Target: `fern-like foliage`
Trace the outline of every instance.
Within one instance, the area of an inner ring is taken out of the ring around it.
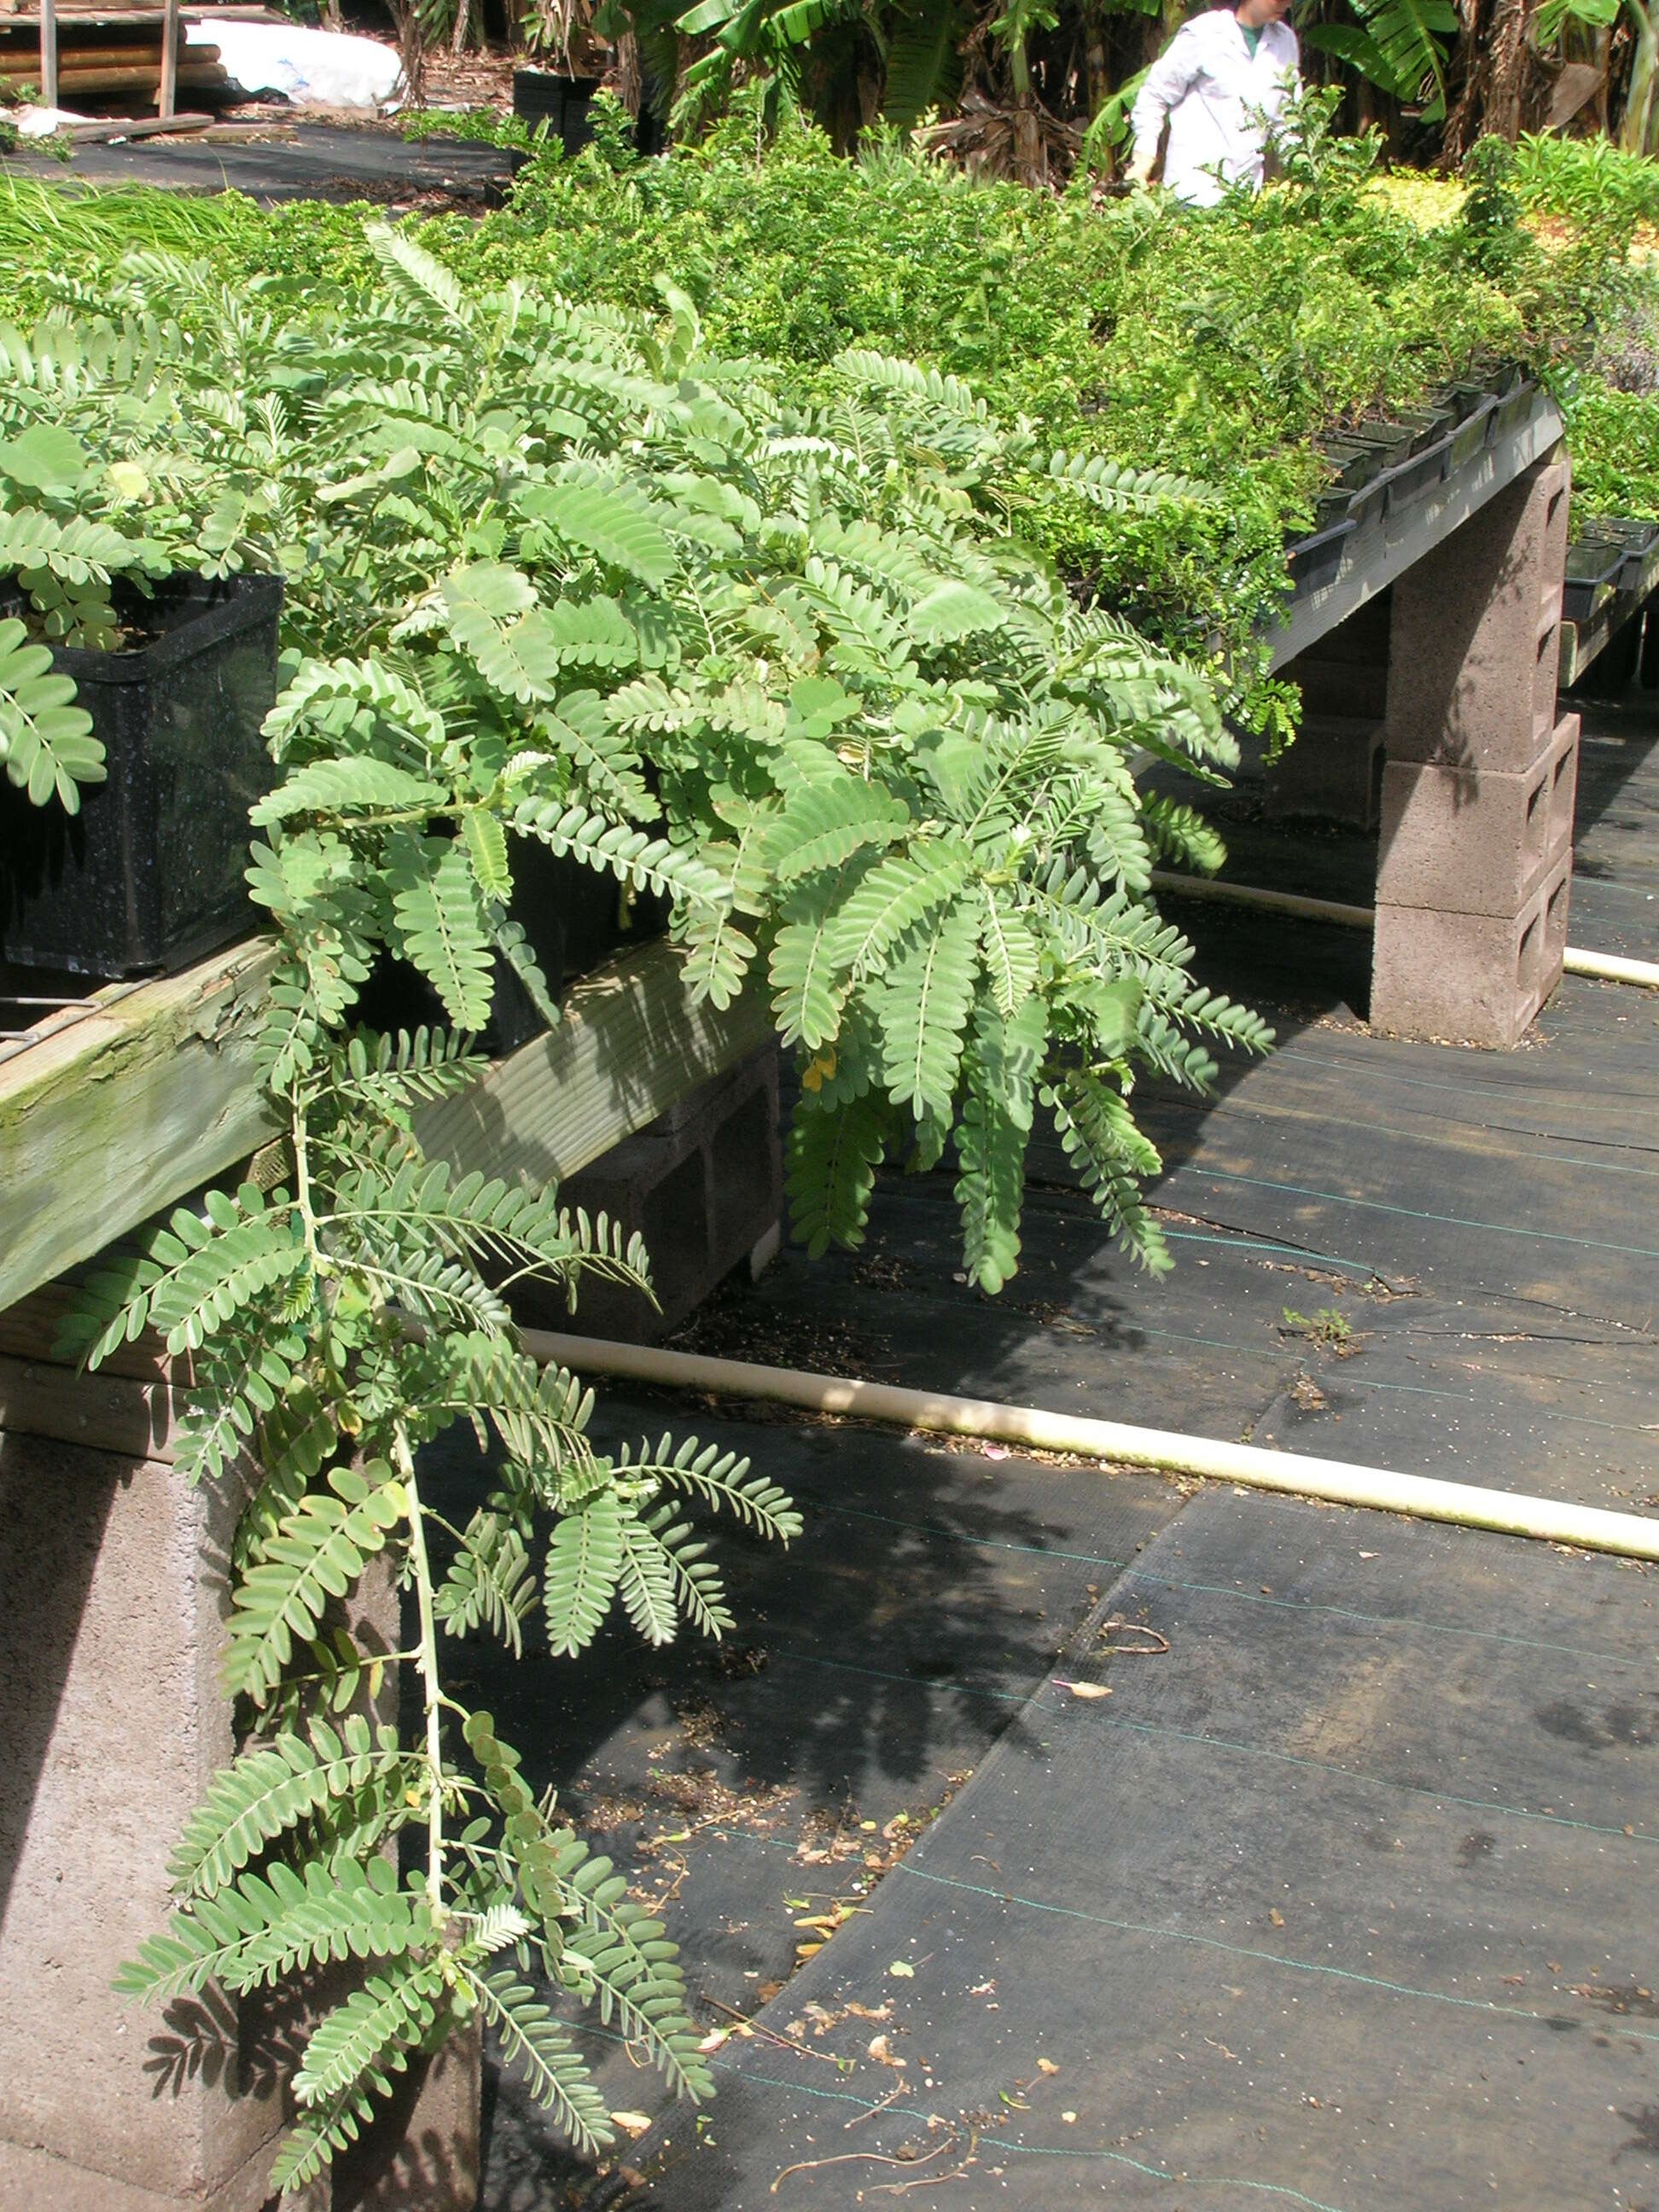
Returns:
[[[210,1193],[94,1272],[75,1340],[92,1364],[149,1329],[191,1370],[180,1401],[179,1460],[193,1480],[252,1479],[234,1549],[228,1685],[255,1717],[255,1741],[210,1793],[179,1847],[175,1921],[134,1963],[135,1990],[252,1984],[324,1958],[361,1960],[359,1989],[317,2026],[295,2087],[303,2116],[279,2171],[300,2186],[354,2135],[410,2057],[482,2011],[582,2142],[605,2132],[570,2048],[521,1980],[535,1955],[564,1996],[590,1998],[686,2090],[707,2087],[663,1935],[523,1787],[514,1759],[441,1686],[444,1639],[481,1635],[580,1651],[617,1607],[647,1641],[725,1629],[731,1614],[693,1514],[713,1510],[786,1541],[797,1522],[775,1486],[696,1442],[600,1450],[580,1381],[525,1358],[508,1300],[526,1278],[578,1295],[587,1273],[648,1284],[643,1249],[539,1190],[460,1173],[421,1149],[421,1109],[467,1085],[503,963],[553,1012],[516,911],[526,841],[591,872],[611,897],[663,899],[692,990],[718,1004],[766,991],[801,1078],[787,1182],[797,1231],[812,1249],[860,1240],[883,1164],[954,1164],[969,1270],[989,1291],[1017,1266],[1026,1147],[1047,1113],[1113,1230],[1149,1265],[1166,1257],[1141,1193],[1158,1164],[1127,1103],[1143,1070],[1201,1085],[1224,1052],[1261,1049],[1262,1024],[1193,983],[1189,948],[1149,903],[1153,860],[1219,858],[1195,816],[1140,797],[1139,766],[1170,760],[1217,777],[1237,759],[1210,678],[1071,591],[1018,531],[1040,499],[1144,514],[1208,499],[1201,484],[1046,450],[958,379],[860,350],[827,368],[809,404],[764,369],[705,356],[690,303],[674,296],[665,325],[518,290],[472,290],[419,242],[374,228],[378,289],[221,297],[192,266],[148,253],[116,278],[93,326],[0,342],[16,373],[0,390],[0,529],[29,594],[25,631],[0,627],[0,739],[12,777],[66,804],[95,766],[39,641],[95,624],[115,576],[274,567],[286,580],[284,687],[266,726],[278,781],[256,808],[248,887],[278,939],[255,1049],[283,1139],[282,1176]],[[489,1485],[460,1528],[439,1525],[422,1503],[418,1450],[461,1421],[495,1454]],[[402,962],[436,994],[446,1026],[377,1039],[357,1025],[364,985]],[[415,1649],[381,1653],[349,1626],[351,1589],[371,1566],[415,1591]],[[427,1726],[420,1749],[396,1749],[361,1717],[416,1663]],[[424,1872],[388,1892],[371,1872],[401,1828],[424,1834]],[[927,74],[919,21],[895,90]]]
[[[1008,1023],[1036,1000],[1048,1087],[1079,1072],[1127,1097],[1138,1066],[1204,1079],[1182,953],[1140,957],[1154,860],[1214,866],[1219,847],[1193,813],[1140,795],[1139,765],[1169,761],[1216,776],[1237,759],[1210,677],[1076,596],[1017,533],[1026,516],[1067,501],[1133,517],[1214,503],[1204,483],[1098,454],[1045,450],[961,379],[860,348],[839,356],[812,405],[787,398],[771,372],[705,356],[689,302],[671,302],[668,329],[553,300],[472,292],[421,244],[373,228],[384,288],[257,316],[203,312],[199,272],[149,256],[112,301],[73,378],[32,368],[0,402],[0,430],[23,450],[15,503],[66,527],[77,501],[108,534],[108,471],[141,467],[152,493],[143,558],[283,569],[292,673],[269,725],[283,779],[259,805],[251,888],[284,941],[259,1052],[274,1085],[340,1076],[331,1052],[375,966],[391,957],[420,969],[456,1033],[483,1026],[503,962],[551,1009],[513,908],[520,840],[670,904],[690,988],[720,1005],[764,988],[804,1077],[790,1186],[797,1229],[811,1243],[858,1235],[871,1171],[887,1159],[927,1162],[960,1133],[978,1280],[1002,1272],[981,1250],[988,1121],[970,1034],[988,1003]],[[472,1279],[480,1248],[464,1224],[410,1241],[365,1188],[352,1235],[378,1289],[441,1331],[500,1328],[503,1308]],[[245,1249],[163,1255],[153,1294],[170,1340],[196,1350],[224,1305],[284,1304],[277,1272],[294,1263],[251,1218]],[[276,1366],[216,1378],[195,1453],[210,1470],[248,1436],[283,1386]],[[937,24],[900,26],[891,90],[901,106],[929,76]],[[1437,0],[1368,0],[1369,33],[1403,49],[1413,6],[1422,60]],[[1018,1250],[1018,1222],[1003,1217],[1024,1152],[1000,1132],[997,1249]],[[833,1098],[866,1102],[843,1140],[811,1126]],[[702,27],[743,46],[761,20],[720,5]],[[1138,1206],[1109,1212],[1141,1257],[1156,1256]],[[1117,985],[1139,994],[1139,1024],[1121,1035]],[[1123,895],[1136,927],[1103,927],[1097,908]],[[391,1102],[392,1069],[350,1076]],[[27,646],[14,697],[43,681]],[[1225,1042],[1251,1050],[1262,1036],[1240,1018]],[[179,451],[169,472],[153,458],[161,428]],[[23,738],[28,775],[58,776]]]
[[[496,1285],[524,1274],[571,1288],[590,1270],[646,1285],[640,1240],[559,1205],[556,1192],[514,1188],[423,1158],[412,1128],[415,1108],[471,1078],[477,1066],[444,1032],[377,1040],[330,1025],[317,1011],[308,1067],[283,1093],[290,1183],[211,1192],[94,1273],[68,1334],[93,1364],[149,1328],[193,1357],[179,1457],[193,1480],[257,1477],[234,1544],[226,1680],[260,1731],[209,1787],[173,1855],[175,1911],[122,1972],[120,1988],[152,2003],[213,1984],[233,1994],[275,1986],[326,1964],[353,1970],[356,1985],[316,2023],[292,2087],[301,2113],[275,2168],[284,2186],[299,2189],[361,2132],[406,2065],[480,2012],[579,2143],[596,2149],[610,2138],[605,2108],[566,2030],[520,1977],[536,1953],[562,2002],[593,2002],[688,2094],[708,2090],[672,1945],[625,1896],[623,1881],[532,1798],[487,1716],[469,1716],[443,1686],[438,1638],[491,1633],[516,1652],[539,1613],[555,1653],[580,1650],[616,1600],[653,1643],[689,1624],[717,1637],[732,1620],[715,1566],[685,1510],[701,1504],[787,1542],[800,1525],[786,1497],[740,1459],[689,1438],[607,1455],[588,1436],[592,1396],[568,1370],[538,1368],[516,1342]],[[495,1487],[453,1539],[446,1571],[434,1569],[416,1454],[421,1443],[463,1419],[496,1445]],[[388,1558],[416,1585],[415,1648],[387,1653],[358,1640],[338,1612],[372,1563]],[[422,1749],[364,1710],[395,1711],[398,1674],[415,1663],[429,1718]],[[400,1885],[386,1851],[405,1829],[424,1834],[425,1863]]]

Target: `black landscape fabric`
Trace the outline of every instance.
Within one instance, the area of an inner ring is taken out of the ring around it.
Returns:
[[[492,2082],[484,2206],[493,2212],[647,2204],[670,2212],[906,2204],[963,2212],[1098,2202],[1172,2212],[1448,2212],[1477,2205],[1640,2212],[1659,2207],[1659,1946],[1646,1899],[1659,1850],[1659,1581],[1651,1569],[1464,1531],[1005,1455],[732,1405],[600,1392],[607,1431],[692,1428],[750,1454],[800,1498],[808,1533],[787,1558],[732,1546],[736,1632],[725,1647],[643,1654],[617,1633],[581,1662],[478,1663],[477,1695],[674,1927],[720,2091],[704,2113],[674,2107],[615,2039],[588,2035],[623,2144],[608,2174],[578,2169],[508,2075]],[[1167,1170],[1155,1194],[1178,1266],[1152,1283],[1118,1255],[1051,1148],[1034,1158],[1020,1275],[994,1301],[958,1280],[950,1176],[884,1179],[865,1249],[811,1264],[796,1254],[708,1306],[681,1340],[701,1350],[1111,1417],[1641,1512],[1659,1508],[1659,996],[1569,978],[1514,1054],[1375,1040],[1364,1028],[1365,936],[1190,903],[1202,978],[1261,1006],[1281,1037],[1268,1061],[1228,1066],[1214,1101],[1141,1095]],[[1652,702],[1633,696],[1588,710],[1571,940],[1659,957],[1658,770]],[[1228,805],[1235,879],[1368,900],[1369,841],[1266,826],[1248,783]]]
[[[707,2129],[672,2114],[645,2158],[672,2212],[880,2203],[876,2188],[898,2180],[917,2207],[1302,2205],[1321,2212],[1382,2212],[1385,2206],[1625,2206],[1648,2202],[1659,2145],[1653,1919],[1636,1905],[1658,1865],[1655,1584],[1615,1563],[1291,1501],[1211,1493],[1190,1505],[1107,1599],[1067,1661],[942,1818],[767,2014],[802,2052],[754,2039],[727,2043]]]

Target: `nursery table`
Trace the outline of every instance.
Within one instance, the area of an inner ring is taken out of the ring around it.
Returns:
[[[1398,483],[1363,501],[1334,559],[1296,596],[1272,642],[1273,665],[1302,687],[1304,729],[1268,785],[1270,811],[1333,817],[1380,833],[1370,1021],[1382,1033],[1504,1048],[1513,1046],[1559,981],[1566,939],[1578,718],[1556,714],[1570,479],[1558,410],[1542,391],[1525,386],[1498,403],[1486,441],[1439,472],[1413,463]]]
[[[0,1774],[0,2205],[114,2212],[258,2212],[281,2113],[259,2068],[267,2027],[221,1999],[143,2014],[111,1990],[113,1972],[165,1919],[171,1847],[210,1773],[233,1755],[232,1711],[217,1688],[223,1644],[222,1560],[241,1504],[234,1481],[190,1488],[172,1462],[173,1364],[153,1339],[122,1346],[95,1376],[76,1374],[53,1354],[67,1273],[155,1214],[260,1153],[274,1133],[253,1071],[250,1005],[273,956],[255,940],[170,979],[115,986],[75,1006],[15,1014],[0,1042],[0,1553],[8,1562],[7,1604],[0,1609],[0,1686],[8,1723]],[[626,1197],[665,1192],[684,1234],[699,1176],[708,1184],[708,1267],[725,1267],[775,1235],[780,1194],[771,1014],[758,984],[722,1012],[691,1004],[677,952],[659,940],[572,986],[560,1024],[494,1066],[472,1092],[430,1107],[417,1126],[428,1146],[486,1174],[567,1179],[602,1158]],[[384,2212],[469,2212],[476,2194],[479,2100],[477,2038],[441,2053],[372,2145],[374,2183],[350,2202]],[[371,1572],[351,1604],[359,1639],[384,1650],[400,1643],[397,1591]],[[300,2212],[324,2212],[323,2183]]]
[[[249,1002],[269,971],[270,947],[257,939],[222,952],[175,977],[115,986],[0,1038],[0,1313],[256,1152],[273,1132],[254,1074]],[[754,1051],[771,1033],[764,989],[755,985],[724,1011],[691,1002],[675,950],[658,940],[572,985],[560,1024],[495,1066],[474,1091],[430,1108],[418,1125],[426,1145],[487,1174],[565,1180]]]

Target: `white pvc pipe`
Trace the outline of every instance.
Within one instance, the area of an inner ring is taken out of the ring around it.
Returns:
[[[1234,884],[1215,878],[1195,877],[1154,869],[1151,879],[1153,889],[1202,900],[1278,911],[1301,918],[1367,929],[1374,927],[1375,909]]]
[[[1563,966],[1565,972],[1650,988],[1659,988],[1659,964],[1621,957],[1593,952],[1568,946],[1564,954]]]
[[[1153,889],[1194,898],[1285,913],[1299,918],[1365,929],[1375,927],[1375,909],[1155,869],[1151,877]],[[1659,964],[1570,946],[1564,951],[1564,972],[1644,988],[1659,988]]]
[[[584,1375],[602,1374],[648,1384],[774,1401],[812,1413],[847,1415],[921,1431],[968,1436],[1430,1519],[1659,1562],[1659,1519],[1492,1489],[1079,1416],[643,1346],[526,1329],[520,1333],[524,1348],[537,1361],[558,1363]]]

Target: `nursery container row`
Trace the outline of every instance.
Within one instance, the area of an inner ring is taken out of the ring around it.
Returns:
[[[1449,386],[1427,406],[1364,420],[1321,438],[1317,448],[1333,471],[1333,483],[1316,505],[1315,530],[1287,548],[1294,597],[1309,596],[1334,580],[1354,537],[1369,526],[1403,513],[1475,461],[1531,412],[1539,386],[1520,367],[1510,367],[1484,383],[1464,382]]]
[[[273,576],[171,580],[149,602],[127,602],[128,641],[119,651],[56,647],[53,665],[72,678],[105,757],[105,781],[85,787],[78,813],[37,805],[0,777],[0,968],[63,980],[63,996],[75,996],[77,978],[100,981],[180,971],[257,927],[246,888],[249,807],[270,786],[274,770],[260,732],[276,694],[282,583]],[[649,897],[626,905],[615,881],[520,839],[513,853],[515,888],[511,911],[556,998],[564,980],[588,972],[623,945],[660,931],[666,915]],[[362,1001],[365,1018],[382,1028],[441,1021],[438,1002],[408,969],[390,968],[372,978]],[[507,963],[498,959],[495,1006],[482,1043],[494,1055],[513,1051],[544,1026],[529,993]]]

